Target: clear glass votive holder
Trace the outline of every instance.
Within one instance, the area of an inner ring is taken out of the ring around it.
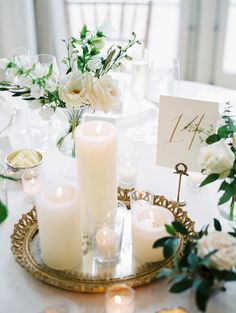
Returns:
[[[98,215],[93,212],[89,214],[91,219],[92,237],[93,250],[95,258],[98,262],[103,263],[115,262],[119,260],[120,254],[123,235],[123,231],[124,221],[126,213],[126,206],[122,202],[118,201],[115,211],[113,207],[111,211],[107,210],[106,213]],[[98,205],[99,207],[99,200]]]
[[[35,196],[39,189],[41,185],[42,177],[42,173],[34,170],[32,169],[25,169],[21,177],[22,181],[23,189],[26,201],[32,204],[35,204]]]
[[[106,309],[106,313],[121,313],[125,312],[126,313],[133,313],[135,308],[135,293],[134,289],[129,286],[125,284],[117,284],[112,286],[107,289],[105,297]]]
[[[137,179],[138,157],[134,155],[128,154],[124,154],[126,155],[121,155],[118,159],[118,167],[119,185],[120,187],[129,188],[130,188],[134,187],[137,181]]]
[[[135,190],[131,192],[130,193],[130,204],[131,210],[137,209],[145,206],[149,206],[153,205],[154,201],[154,194],[152,193],[140,190]]]

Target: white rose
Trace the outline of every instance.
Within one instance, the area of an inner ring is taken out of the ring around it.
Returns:
[[[96,70],[101,68],[103,66],[102,63],[101,58],[97,57],[95,57],[89,61],[87,65],[89,69],[89,70],[93,71],[97,71]]]
[[[224,178],[228,176],[233,166],[235,160],[235,156],[229,146],[225,141],[226,140],[221,139],[221,140],[217,142],[207,146],[201,148],[199,158],[199,163],[204,172],[204,173],[208,175],[213,173],[216,174],[220,174],[220,178]]]
[[[96,78],[94,82],[92,91],[89,95],[89,100],[91,104],[94,108],[98,108],[106,112],[110,109],[115,108],[120,105],[120,92],[118,84],[119,83],[108,75],[104,76],[100,77],[102,78]]]
[[[88,100],[87,95],[91,92],[93,83],[93,77],[90,73],[86,73],[85,72],[84,77],[81,72],[77,71],[76,72],[72,72],[67,75],[60,83],[59,88],[59,95],[61,100],[63,100],[68,108],[77,108],[89,102],[86,100]]]
[[[236,266],[236,238],[232,236],[227,233],[217,231],[209,234],[201,238],[198,243],[198,256],[202,258],[211,252],[217,249],[217,252],[210,256],[210,266],[217,269],[222,270],[230,270]]]
[[[31,89],[30,93],[32,98],[38,99],[44,95],[44,91],[40,86],[35,84],[35,85],[32,86]]]
[[[0,61],[0,69],[6,69],[7,66],[10,61],[6,58],[1,58]]]

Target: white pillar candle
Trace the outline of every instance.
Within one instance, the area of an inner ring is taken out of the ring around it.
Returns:
[[[116,253],[116,239],[115,232],[110,228],[105,226],[98,230],[95,237],[97,253],[105,258],[114,258]]]
[[[168,234],[165,229],[165,224],[171,224],[174,219],[173,215],[170,211],[165,208],[153,205],[149,206],[146,205],[133,210],[132,217],[132,229],[133,251],[134,255],[140,260],[144,262],[155,262],[163,260],[163,253],[162,248],[153,249],[153,245],[155,241],[163,237],[168,236]]]
[[[38,220],[41,253],[44,263],[49,267],[60,270],[70,269],[80,263],[81,259],[81,244],[80,221],[79,200],[77,188],[72,185],[73,184],[62,182],[57,183],[51,183],[43,187],[36,196],[36,204]]]
[[[109,122],[93,121],[89,121],[78,126],[75,133],[75,139],[78,165],[79,181],[82,203],[82,209],[85,226],[88,227],[86,224],[86,213],[90,204],[97,204],[93,209],[97,212],[93,212],[94,217],[104,214],[98,203],[105,199],[110,201],[112,207],[110,210],[117,207],[117,131],[115,126]]]

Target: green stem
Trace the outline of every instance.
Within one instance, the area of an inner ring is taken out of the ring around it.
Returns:
[[[233,195],[231,199],[230,210],[230,220],[233,221],[234,215],[234,209],[236,198],[235,194],[234,197]]]

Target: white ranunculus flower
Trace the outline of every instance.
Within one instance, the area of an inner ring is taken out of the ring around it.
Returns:
[[[44,95],[44,91],[39,85],[35,84],[33,85],[32,85],[30,94],[32,95],[30,96],[36,99],[38,99]]]
[[[120,103],[120,92],[118,84],[118,82],[108,75],[104,76],[100,77],[102,78],[96,78],[94,81],[93,88],[90,94],[89,95],[89,100],[91,104],[94,108],[98,108],[104,111],[105,112],[109,111],[109,109],[116,108]]]
[[[89,73],[85,73],[84,75],[79,71],[75,71],[77,72],[72,72],[68,74],[65,78],[61,80],[59,88],[59,95],[61,100],[63,100],[68,108],[77,108],[87,103],[88,103],[88,99],[87,95],[91,92],[93,83],[93,76]]]
[[[5,58],[1,58],[0,61],[0,69],[6,69],[7,66],[10,61],[8,60],[10,59]]]
[[[213,173],[218,174],[220,174],[220,178],[224,178],[228,176],[233,166],[235,160],[235,156],[229,146],[225,141],[226,140],[221,139],[221,140],[217,142],[207,146],[201,148],[199,158],[199,163],[204,172],[204,173],[208,175]]]
[[[48,80],[47,81],[45,85],[45,89],[51,92],[54,92],[57,88],[58,87],[57,82],[54,81],[50,79]]]
[[[102,67],[102,63],[101,58],[97,57],[92,58],[90,61],[89,61],[87,65],[89,69],[89,70],[93,71],[97,71],[96,70],[101,68]]]
[[[209,234],[201,238],[198,243],[198,256],[202,258],[212,251],[217,250],[217,252],[213,254],[210,258],[210,266],[217,269],[222,270],[230,270],[236,266],[236,238],[232,236],[227,233],[217,231]]]

